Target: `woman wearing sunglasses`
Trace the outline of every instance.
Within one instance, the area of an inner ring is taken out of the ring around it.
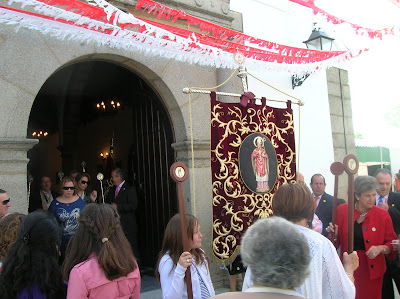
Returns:
[[[60,251],[61,252],[60,263],[62,263],[65,257],[65,253],[66,247],[70,239],[77,229],[78,225],[78,219],[81,212],[85,206],[83,199],[76,194],[77,189],[76,184],[74,179],[70,177],[64,177],[60,184],[60,191],[61,195],[54,200],[52,202],[49,207],[49,212],[53,214],[60,225],[62,230],[61,242]]]
[[[95,190],[94,189],[91,193],[88,189],[88,186],[90,182],[90,175],[87,173],[81,173],[83,174],[78,174],[75,179],[77,186],[77,195],[82,198],[86,205],[87,204],[95,202],[96,202],[97,195],[97,191]]]

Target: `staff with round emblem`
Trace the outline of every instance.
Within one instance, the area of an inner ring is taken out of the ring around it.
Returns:
[[[333,204],[332,213],[332,223],[333,227],[335,227],[336,221],[337,198],[338,196],[338,185],[339,175],[340,175],[344,172],[344,168],[343,163],[339,162],[335,162],[333,163],[332,163],[330,168],[331,172],[335,177],[334,188]],[[332,238],[334,238],[333,242],[337,241],[336,240],[335,237]]]
[[[359,162],[356,156],[352,154],[344,156],[343,162],[344,170],[348,175],[348,246],[347,251],[349,254],[353,252],[354,238],[354,176],[358,171],[359,166]]]
[[[170,176],[177,184],[178,202],[180,218],[182,235],[182,241],[183,251],[189,251],[189,247],[187,231],[187,226],[186,217],[183,188],[182,183],[187,179],[188,175],[188,171],[186,165],[180,162],[176,162],[170,166]],[[190,266],[188,266],[185,274],[185,278],[187,289],[188,298],[193,299],[192,284],[191,277]]]

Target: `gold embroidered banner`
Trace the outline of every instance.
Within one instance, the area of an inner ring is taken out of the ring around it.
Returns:
[[[265,98],[262,105],[256,105],[254,100],[249,100],[243,97],[241,103],[224,103],[216,101],[216,94],[212,91],[211,96],[211,158],[213,201],[213,238],[212,249],[214,261],[219,264],[231,264],[239,252],[240,239],[243,233],[256,219],[268,217],[272,214],[271,205],[272,196],[279,186],[286,182],[295,181],[296,168],[295,159],[295,141],[293,127],[293,114],[290,100],[286,109],[274,108],[265,105]]]

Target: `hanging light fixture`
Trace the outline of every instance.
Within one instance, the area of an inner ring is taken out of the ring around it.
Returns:
[[[310,36],[307,40],[303,42],[307,47],[308,49],[317,50],[329,51],[333,48],[332,47],[333,42],[335,39],[328,36],[322,31],[320,29],[322,28],[317,28],[317,24],[318,23],[314,22],[314,27]],[[307,79],[310,74],[308,73],[304,73],[306,74],[298,74],[292,75],[292,90],[296,87],[301,86],[303,82]]]
[[[111,101],[103,101],[96,103],[96,109],[100,111],[106,112],[115,111],[121,108],[121,104],[119,101],[113,100],[109,100]]]
[[[329,51],[332,49],[332,44],[335,39],[328,36],[322,31],[319,30],[322,28],[317,28],[317,23],[314,23],[314,27],[310,36],[307,40],[302,43],[305,43],[308,49],[318,50]]]
[[[33,131],[31,135],[34,138],[39,138],[37,139],[41,138],[46,137],[50,134],[46,131],[40,130],[36,131]]]
[[[104,153],[102,152],[101,151],[100,156],[103,160],[106,160],[109,155],[109,153],[107,152]]]

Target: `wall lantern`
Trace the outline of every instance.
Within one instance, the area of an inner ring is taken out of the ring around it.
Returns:
[[[316,27],[316,23],[314,23],[314,28],[308,40],[307,40],[302,43],[305,43],[308,49],[316,50],[331,51],[333,42],[335,39],[328,36],[318,28]],[[298,86],[301,86],[302,84],[307,78],[310,74],[308,73],[304,73],[306,74],[302,74],[298,75],[299,74],[292,75],[292,89],[293,89]]]
[[[307,40],[302,43],[305,43],[308,49],[318,50],[329,51],[332,49],[332,44],[335,39],[328,36],[318,28],[318,29],[315,27],[317,23],[314,23],[314,28],[308,40]]]

